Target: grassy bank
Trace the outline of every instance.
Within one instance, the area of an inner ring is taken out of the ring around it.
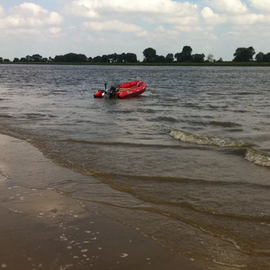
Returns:
[[[92,65],[125,66],[177,66],[245,66],[243,67],[252,66],[259,67],[270,66],[270,62],[233,62],[230,61],[226,62],[215,62],[193,63],[188,63],[184,62],[178,63],[179,62],[169,63],[146,63],[142,62],[134,63],[111,63],[89,62],[20,62],[12,63],[14,62],[6,63],[0,63],[0,65],[22,65],[20,64],[27,65]]]

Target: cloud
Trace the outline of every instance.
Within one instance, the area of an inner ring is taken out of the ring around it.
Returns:
[[[231,18],[231,22],[236,25],[253,25],[257,23],[263,23],[269,21],[270,18],[266,18],[264,15],[260,14],[247,14],[237,17],[235,17]]]
[[[126,24],[117,20],[112,20],[114,21],[96,22],[85,22],[84,25],[85,27],[94,31],[109,31],[128,32],[139,32],[143,30],[142,28],[136,25],[132,24]]]
[[[60,33],[62,29],[58,27],[53,27],[49,29],[50,33],[54,34],[55,35]]]
[[[0,0],[0,27],[1,33],[0,38],[2,46],[2,56],[12,57],[16,54],[27,55],[32,51],[52,56],[72,51],[93,56],[115,52],[119,53],[126,51],[137,53],[139,58],[145,48],[152,47],[156,49],[158,54],[165,54],[169,52],[179,52],[184,45],[190,45],[195,52],[213,53],[220,56],[224,59],[231,59],[236,47],[251,45],[255,48],[258,43],[258,50],[265,52],[269,51],[268,45],[270,41],[270,0],[138,0],[134,1],[120,0],[49,0],[45,1],[37,0],[14,1]]]
[[[270,23],[270,17],[263,14],[252,13],[240,0],[226,0],[212,0],[207,2],[213,7],[204,7],[201,13],[202,17],[208,25],[228,24],[229,25],[251,25],[263,23]],[[218,12],[213,12],[213,8]],[[251,1],[256,1],[254,0],[248,0]],[[235,4],[235,6],[232,5]]]
[[[3,9],[0,8],[0,15],[1,21],[0,28],[17,28],[34,27],[32,28],[40,27],[46,25],[59,25],[63,20],[60,14],[56,12],[50,12],[38,5],[34,3],[28,3],[26,2],[18,6],[13,7],[8,15],[3,15]]]
[[[5,13],[4,15],[4,10],[2,6],[0,4],[0,19],[4,17]]]
[[[251,4],[250,5],[257,9],[262,13],[270,13],[270,1],[268,0],[249,0],[247,1]]]
[[[203,17],[206,22],[207,23],[213,25],[224,23],[226,22],[226,18],[225,18],[222,16],[213,12],[213,10],[209,7],[205,7],[201,12],[202,17]]]
[[[197,24],[199,17],[198,6],[189,2],[181,3],[170,0],[138,0],[127,3],[127,0],[94,0],[90,1],[86,0],[75,0],[65,6],[64,9],[65,14],[85,18],[97,20],[101,18],[109,20],[112,18],[120,18],[124,21],[128,21],[132,19],[142,20],[154,23],[159,22],[182,25],[193,24]]]
[[[238,14],[236,15],[245,14],[249,12],[249,11],[248,7],[244,4],[243,4],[241,0],[210,0],[206,2],[212,7],[215,8],[216,11],[225,14],[223,13]]]

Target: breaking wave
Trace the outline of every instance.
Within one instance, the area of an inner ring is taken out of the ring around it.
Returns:
[[[181,141],[191,143],[193,144],[204,145],[214,146],[225,147],[246,148],[254,146],[254,144],[244,142],[228,140],[229,139],[222,139],[214,137],[212,137],[204,135],[198,135],[186,132],[179,130],[173,129],[170,133],[171,136]]]
[[[245,159],[256,164],[261,166],[268,167],[270,168],[270,157],[268,156],[264,153],[254,149],[248,149],[245,156]]]
[[[170,135],[176,139],[181,141],[183,142],[187,142],[193,144],[202,145],[215,146],[227,148],[238,148],[245,149],[245,151],[244,158],[250,162],[251,162],[257,165],[270,168],[270,157],[265,153],[261,151],[255,149],[253,148],[257,145],[251,143],[231,140],[212,137],[204,135],[199,135],[186,132],[179,130],[174,129],[170,131]]]

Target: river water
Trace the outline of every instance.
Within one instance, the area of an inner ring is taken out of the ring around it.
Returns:
[[[270,269],[270,134],[270,67],[171,67],[129,66],[74,66],[26,65],[0,65],[0,132],[24,139],[33,144],[57,164],[80,173],[82,177],[67,180],[59,177],[59,181],[33,181],[17,178],[18,184],[35,188],[53,188],[77,200],[85,208],[129,226],[163,246],[192,260],[196,260],[209,269],[248,269],[265,270]],[[142,96],[125,100],[115,99],[93,99],[93,93],[98,89],[103,89],[105,80],[117,79],[123,82],[138,79],[146,82],[147,90]]]

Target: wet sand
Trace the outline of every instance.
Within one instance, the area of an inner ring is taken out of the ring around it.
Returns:
[[[0,232],[0,269],[24,270],[33,269],[61,269],[96,269],[100,270],[111,269],[138,269],[161,270],[165,269],[194,270],[203,270],[197,262],[165,249],[150,239],[143,236],[137,231],[119,223],[97,215],[86,209],[75,200],[52,189],[42,188],[36,188],[30,185],[20,184],[18,169],[27,168],[32,173],[28,172],[29,182],[41,181],[41,175],[46,178],[49,164],[52,176],[61,177],[61,170],[64,178],[67,169],[61,168],[42,156],[38,150],[28,143],[5,135],[0,135],[0,215],[1,219]],[[38,161],[38,176],[33,164],[34,160]],[[37,183],[33,186],[43,186]],[[12,167],[16,173],[12,174]],[[41,173],[44,168],[44,174]]]

